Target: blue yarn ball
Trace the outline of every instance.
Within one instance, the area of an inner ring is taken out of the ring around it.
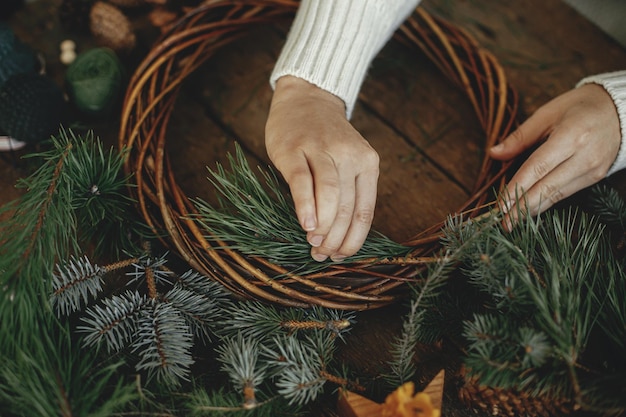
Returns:
[[[35,73],[38,65],[37,58],[35,52],[29,47],[16,38],[14,33],[8,25],[0,22],[0,87],[13,75],[21,73]]]
[[[6,134],[22,142],[34,143],[49,139],[52,134],[57,134],[66,112],[66,103],[61,89],[51,78],[35,73],[22,73],[11,76],[0,88],[0,129]]]

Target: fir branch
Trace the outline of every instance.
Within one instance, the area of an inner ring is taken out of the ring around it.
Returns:
[[[140,371],[144,370],[148,371],[148,377],[155,377],[158,382],[162,382],[169,386],[178,386],[182,380],[188,380],[190,367],[194,362],[190,352],[193,346],[193,337],[188,325],[177,309],[170,304],[150,300],[149,305],[141,311],[137,324],[137,332],[131,347],[132,353],[138,353],[140,358],[135,368]]]
[[[86,256],[80,258],[76,258],[72,256],[69,261],[64,264],[57,264],[57,273],[52,276],[52,287],[53,291],[50,301],[52,308],[56,310],[57,315],[68,315],[80,309],[82,304],[87,305],[90,298],[95,298],[102,290],[103,280],[102,278],[106,270],[96,265],[92,264]]]
[[[136,291],[128,291],[123,294],[102,300],[101,305],[94,306],[86,311],[86,316],[82,318],[83,325],[76,328],[80,332],[85,333],[84,342],[85,346],[90,347],[104,343],[109,352],[117,352],[128,346],[130,342],[135,336],[138,327],[141,311],[149,304],[149,299],[145,296]]]
[[[328,380],[326,373],[326,364],[330,363],[333,348],[332,337],[326,337],[317,332],[317,337],[308,337],[301,339],[291,336],[275,337],[271,346],[267,345],[262,345],[262,354],[267,360],[279,394],[283,396],[292,404],[302,405],[314,400],[322,393],[324,385]]]
[[[228,374],[232,384],[243,394],[243,402],[242,407],[245,409],[251,409],[258,406],[256,390],[262,384],[265,378],[265,371],[266,365],[259,362],[259,344],[257,340],[243,337],[240,333],[235,337],[229,338],[225,338],[216,351],[218,355],[217,359],[222,363],[221,370]]]
[[[418,334],[422,318],[424,314],[424,310],[418,309],[420,303],[412,299],[409,312],[404,319],[401,334],[393,342],[391,346],[391,354],[392,358],[388,363],[390,369],[388,373],[383,376],[387,384],[392,387],[397,387],[412,379],[416,371],[414,360],[415,351],[418,340]]]
[[[230,173],[219,163],[215,171],[210,170],[210,179],[218,196],[218,208],[198,198],[194,203],[199,213],[194,219],[207,231],[207,239],[221,243],[213,248],[228,248],[237,250],[247,255],[263,257],[272,262],[305,274],[320,270],[331,264],[331,261],[320,263],[314,261],[310,256],[310,245],[298,222],[291,199],[282,189],[277,177],[271,169],[265,172],[261,170],[264,183],[255,175],[246,160],[242,150],[237,146],[235,158],[229,155]],[[394,242],[380,234],[372,232],[359,252],[348,260],[375,259],[406,255],[411,249]]]
[[[171,304],[182,315],[189,326],[192,333],[201,340],[210,341],[214,321],[220,313],[222,308],[218,303],[218,299],[212,298],[206,295],[194,292],[177,285],[171,289],[162,297],[164,302]]]
[[[164,268],[164,266],[167,262],[167,253],[166,253],[158,257],[153,257],[146,255],[139,257],[137,262],[133,263],[134,268],[133,272],[128,272],[127,276],[131,277],[128,284],[139,282],[146,280],[153,280],[153,283],[148,283],[148,285],[165,284],[171,284],[173,279],[173,274],[171,270]],[[150,298],[156,298],[154,295]]]
[[[216,333],[224,317],[227,313],[227,309],[232,305],[231,294],[219,283],[193,270],[188,270],[177,278],[171,290],[163,296],[164,301],[172,303],[183,315],[195,335],[205,342],[211,341],[211,333]]]
[[[175,286],[191,291],[208,299],[214,300],[214,302],[221,305],[225,305],[230,302],[231,293],[226,290],[223,285],[211,279],[204,275],[192,270],[188,270],[179,276],[176,281]]]
[[[326,382],[321,373],[324,369],[322,359],[312,344],[310,340],[302,341],[292,337],[274,338],[273,349],[264,345],[264,355],[268,358],[268,362],[274,369],[275,383],[279,393],[287,399],[289,403],[302,405],[314,400],[320,395]]]
[[[429,264],[425,278],[422,282],[418,281],[411,287],[414,295],[410,303],[409,311],[404,318],[401,334],[391,343],[391,354],[392,358],[388,363],[390,372],[383,376],[388,385],[395,388],[410,380],[414,375],[416,371],[414,359],[426,311],[438,297],[444,289],[454,265],[457,261],[457,253],[465,250],[465,244],[461,244],[453,249],[447,249],[437,262]],[[459,227],[456,222],[462,223],[461,217],[449,218],[449,225]]]

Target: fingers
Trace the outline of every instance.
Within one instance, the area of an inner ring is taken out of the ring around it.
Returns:
[[[505,193],[510,197],[515,197],[515,193],[525,192],[527,199],[537,193],[537,189],[544,188],[548,197],[554,200],[558,200],[558,195],[552,188],[558,190],[567,182],[566,175],[577,176],[576,172],[572,172],[571,164],[566,163],[574,154],[575,149],[562,145],[557,133],[549,140],[544,143],[534,152],[528,158],[510,180]],[[559,171],[566,171],[557,176],[557,167],[565,163],[565,169]],[[535,204],[531,207],[536,208]]]
[[[313,258],[318,261],[324,261],[329,257],[334,261],[339,262],[350,256],[354,255],[361,247],[367,238],[373,220],[377,194],[378,168],[367,171],[357,176],[356,181],[352,178],[341,186],[342,193],[336,216],[329,232],[320,247],[313,247],[311,253]]]
[[[519,155],[526,150],[530,148],[545,137],[549,132],[549,128],[553,125],[554,113],[548,109],[542,108],[536,112],[499,144],[488,150],[491,157],[498,160],[509,160]]]
[[[301,153],[294,153],[292,157],[288,158],[275,160],[275,165],[282,174],[289,185],[291,194],[293,199],[298,220],[302,228],[307,232],[315,230],[318,224],[316,210],[316,203],[314,193],[314,188],[313,177],[308,165],[305,155]]]

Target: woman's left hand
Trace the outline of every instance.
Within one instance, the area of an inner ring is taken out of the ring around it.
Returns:
[[[511,179],[501,198],[500,206],[506,212],[504,223],[510,230],[520,212],[534,216],[547,209],[556,203],[580,190],[596,183],[604,178],[615,160],[621,144],[620,122],[614,103],[603,87],[595,84],[587,84],[562,94],[541,107],[502,142],[489,150],[490,156],[498,160],[510,160],[538,143],[544,141],[525,161]]]

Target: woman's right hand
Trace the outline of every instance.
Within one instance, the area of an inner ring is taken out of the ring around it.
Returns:
[[[323,261],[330,257],[333,261],[340,261],[355,254],[362,246],[369,232],[372,223],[376,201],[379,166],[378,154],[347,120],[344,102],[334,95],[304,80],[291,76],[284,76],[277,80],[266,126],[265,137],[266,149],[271,160],[289,185],[299,222],[306,233],[308,242],[312,245],[311,254],[316,261]]]

